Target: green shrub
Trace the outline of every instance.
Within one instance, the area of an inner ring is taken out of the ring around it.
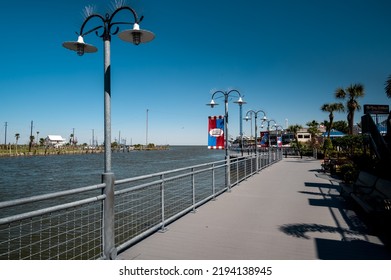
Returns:
[[[358,173],[358,172],[355,166],[351,163],[348,163],[341,165],[339,170],[341,178],[343,179],[344,183],[351,184],[356,180]]]

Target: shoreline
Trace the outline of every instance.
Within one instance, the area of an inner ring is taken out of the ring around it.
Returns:
[[[22,151],[15,153],[15,151],[6,152],[2,151],[0,153],[0,158],[17,158],[24,157],[45,156],[68,155],[92,154],[99,154],[104,153],[104,148],[91,149],[87,149],[77,148],[73,149],[69,148],[48,148],[46,149],[37,149],[33,151],[29,152],[22,149]],[[124,153],[142,151],[160,151],[169,150],[169,145],[150,147],[143,147],[120,149],[112,149],[112,153]]]

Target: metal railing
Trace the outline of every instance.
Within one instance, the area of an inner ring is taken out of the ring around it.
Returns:
[[[167,225],[185,214],[195,210],[199,206],[214,198],[228,189],[226,174],[230,174],[231,188],[260,170],[282,159],[282,151],[274,149],[267,152],[261,152],[257,157],[250,155],[231,158],[229,166],[225,160],[142,176],[114,181],[114,218],[114,228],[108,228],[104,221],[104,205],[110,197],[104,191],[106,183],[65,191],[8,201],[0,202],[0,259],[114,259],[117,254],[149,235],[159,230],[165,231]],[[112,234],[114,248],[108,248],[109,254],[105,253],[107,244],[103,244],[105,239],[103,235]]]

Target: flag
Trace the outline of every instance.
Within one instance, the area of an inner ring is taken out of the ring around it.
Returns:
[[[208,119],[208,149],[224,149],[225,145],[224,140],[224,117],[222,116],[209,116]]]

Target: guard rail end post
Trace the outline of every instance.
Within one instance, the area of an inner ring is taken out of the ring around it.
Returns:
[[[117,251],[115,245],[114,219],[114,183],[115,181],[114,174],[110,172],[102,174],[102,182],[106,184],[105,188],[103,190],[103,194],[107,196],[103,202],[103,223],[102,227],[103,227],[102,231],[103,243],[103,258],[110,260],[116,259],[117,255]]]

